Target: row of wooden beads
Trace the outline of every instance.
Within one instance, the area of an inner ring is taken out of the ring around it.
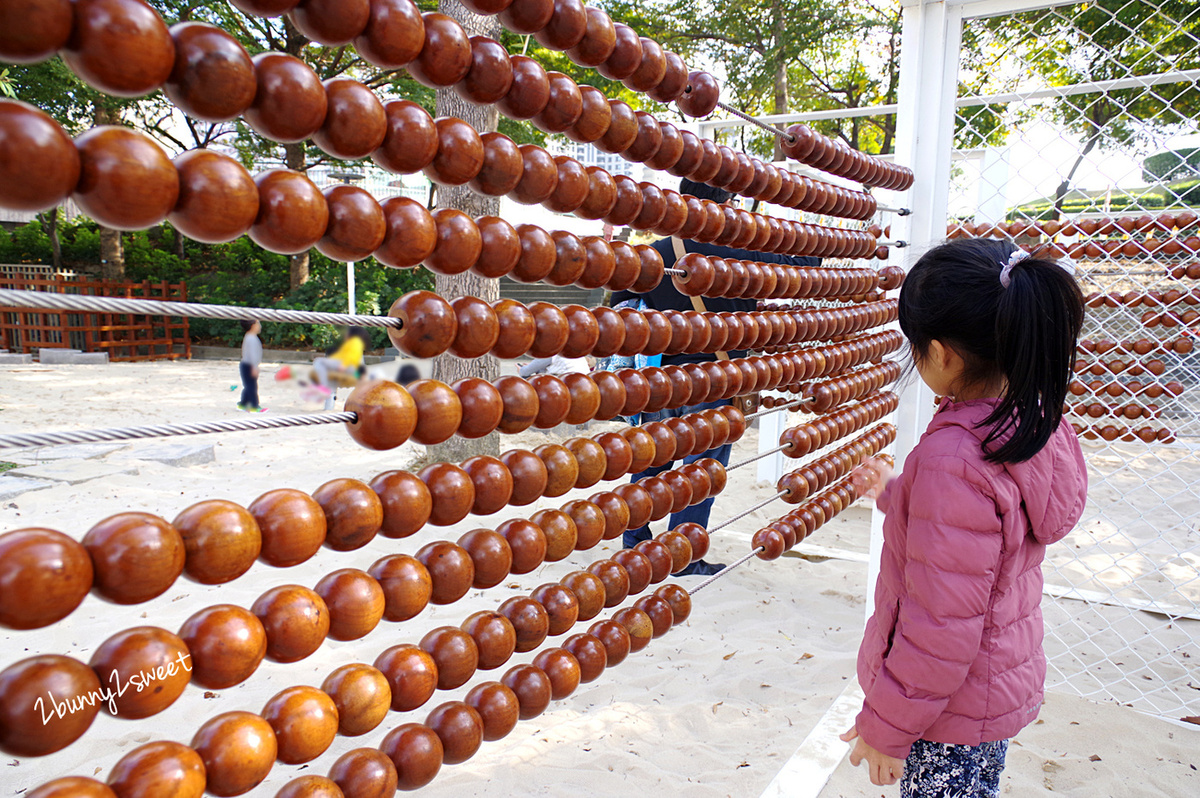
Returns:
[[[756,532],[752,538],[751,548],[763,548],[757,555],[762,560],[776,559],[813,533],[843,510],[850,506],[859,496],[858,490],[851,478],[847,477],[836,483],[830,488],[779,519]]]
[[[782,498],[786,503],[797,504],[849,473],[861,462],[886,448],[895,439],[896,427],[889,423],[884,423],[868,431],[854,440],[811,462],[784,475],[778,482],[778,490],[787,492]]]
[[[40,756],[69,745],[89,727],[100,707],[96,701],[36,725],[36,701],[47,689],[71,682],[80,689],[64,691],[72,698],[89,695],[122,671],[155,680],[155,690],[111,697],[108,707],[115,714],[138,719],[157,714],[176,700],[189,681],[211,689],[228,688],[248,679],[265,657],[290,663],[314,654],[327,636],[353,640],[368,633],[383,616],[395,622],[415,617],[428,603],[448,604],[462,597],[472,587],[494,587],[509,573],[526,573],[545,561],[563,559],[573,548],[596,545],[599,535],[577,544],[575,535],[556,534],[551,548],[543,531],[531,521],[512,520],[493,532],[478,529],[462,537],[471,550],[443,541],[426,545],[415,557],[392,555],[380,559],[366,574],[348,569],[324,578],[315,591],[291,584],[264,592],[250,612],[227,604],[205,608],[185,621],[178,636],[156,627],[138,627],[113,635],[99,647],[91,660],[89,677],[71,657],[43,656],[23,660],[0,672],[1,748],[17,755]],[[640,592],[662,565],[676,572],[707,551],[707,535],[660,534],[661,552],[647,546],[592,565],[582,576],[564,579],[582,598],[568,587],[542,586],[531,600],[510,599],[499,609],[518,629],[518,639],[532,641],[529,651],[545,639],[547,610],[563,604],[571,618],[562,631],[574,624],[580,602],[599,595],[600,606],[615,606],[629,594],[631,582]],[[714,460],[665,474],[684,480],[684,491],[671,499],[674,510],[710,497],[725,487],[724,469]],[[605,518],[605,538],[618,537],[629,524],[630,508],[618,495],[605,493],[589,500]],[[609,530],[609,498],[621,506],[621,523]],[[454,649],[431,639],[447,637],[430,633],[421,648]],[[560,528],[544,511],[533,518],[549,529]],[[414,709],[430,697],[426,693],[416,702],[396,709]],[[440,687],[447,690],[465,683],[467,676]],[[332,626],[330,605],[338,610],[337,626]],[[650,493],[644,490],[645,513],[649,513]],[[474,564],[477,557],[482,565],[478,580]],[[436,650],[429,653],[432,662],[443,656]],[[575,502],[570,510],[584,509],[585,503]],[[405,681],[392,679],[394,689]]]
[[[412,535],[426,524],[445,525],[456,523],[470,513],[491,514],[509,504],[524,506],[542,496],[556,496],[618,477],[741,438],[746,424],[737,408],[725,407],[672,420],[651,430],[630,428],[623,434],[603,433],[594,441],[579,439],[542,447],[537,454],[514,449],[501,459],[479,456],[465,461],[462,468],[442,463],[428,466],[416,475],[399,471],[381,473],[367,486],[354,480],[334,480],[318,488],[313,497],[292,489],[269,491],[246,508],[224,500],[202,501],[182,511],[172,524],[148,513],[122,513],[93,526],[81,543],[57,531],[42,529],[15,530],[0,536],[0,569],[5,583],[15,586],[0,600],[0,622],[14,629],[43,628],[71,614],[94,585],[100,595],[118,603],[142,603],[163,594],[183,572],[202,584],[220,584],[240,577],[259,559],[279,568],[306,562],[324,544],[340,552],[360,548],[380,532],[393,539]],[[624,503],[606,496],[606,505]]]
[[[884,362],[855,372],[820,382],[784,388],[783,389],[813,400],[810,406],[811,411],[821,413],[846,402],[859,399],[899,379],[903,371],[901,364],[894,362]]]
[[[1107,442],[1121,441],[1126,442],[1140,441],[1146,443],[1174,443],[1177,436],[1173,430],[1166,428],[1158,428],[1143,426],[1135,429],[1131,427],[1121,427],[1110,425],[1084,425],[1072,421],[1072,427],[1077,435],[1087,440],[1103,440]]]
[[[591,310],[577,305],[561,307],[540,301],[526,305],[506,298],[490,305],[474,297],[459,297],[452,303],[429,291],[412,291],[394,301],[387,314],[402,321],[400,329],[389,328],[389,338],[402,353],[421,358],[433,357],[449,351],[462,358],[474,358],[489,353],[508,360],[527,353],[537,358],[569,353],[575,358],[590,354],[601,358],[616,354],[669,354],[756,349],[772,345],[790,344],[858,332],[895,321],[899,302],[890,300],[833,308],[786,311],[758,311],[725,313],[597,308]]]
[[[1200,305],[1200,289],[1172,289],[1164,291],[1133,290],[1125,292],[1090,292],[1085,297],[1086,306],[1092,308],[1106,307],[1113,308],[1122,306],[1133,307],[1140,305],[1153,308],[1175,307],[1181,304]],[[1194,264],[1199,270],[1200,264]]]
[[[784,449],[784,454],[793,458],[803,457],[828,445],[839,438],[852,434],[897,409],[899,398],[894,392],[872,393],[856,405],[841,408],[829,414],[786,430],[780,436],[779,443],[788,447]]]
[[[1098,419],[1109,416],[1133,420],[1141,418],[1154,419],[1160,417],[1160,409],[1158,405],[1152,404],[1143,405],[1134,403],[1114,406],[1096,402],[1081,402],[1064,404],[1063,414],[1071,414]]]
[[[951,238],[994,235],[999,236],[1057,235],[1070,236],[1079,235],[1092,236],[1125,235],[1137,232],[1184,230],[1195,225],[1199,217],[1195,211],[1186,210],[1178,212],[1168,212],[1153,216],[1146,214],[1136,217],[1125,217],[1102,219],[1083,219],[1076,221],[1051,221],[1017,220],[1007,223],[951,223],[947,225],[947,235]]]
[[[1102,355],[1112,351],[1132,353],[1139,355],[1145,355],[1159,351],[1183,354],[1191,352],[1195,346],[1192,336],[1186,335],[1172,340],[1156,340],[1143,338],[1118,342],[1107,338],[1098,340],[1086,339],[1081,339],[1077,346],[1078,351]]]
[[[1115,381],[1092,380],[1086,383],[1079,380],[1075,380],[1070,383],[1068,390],[1071,395],[1082,396],[1089,394],[1099,397],[1105,394],[1112,397],[1129,396],[1145,396],[1151,398],[1157,398],[1164,395],[1175,397],[1181,396],[1185,390],[1184,384],[1173,380],[1165,383],[1155,382],[1146,383],[1136,380],[1131,380],[1127,382]]]
[[[853,149],[841,139],[833,139],[817,133],[802,122],[788,127],[788,137],[781,137],[780,145],[785,155],[798,161],[830,173],[871,186],[900,191],[910,188],[914,178],[912,170],[906,167],[884,161]]]
[[[1200,252],[1200,236],[1191,236],[1184,238],[1152,239],[1137,240],[1114,238],[1102,241],[1092,240],[1078,240],[1070,242],[1054,242],[1032,246],[1021,244],[1020,248],[1044,257],[1055,258],[1071,257],[1076,259],[1110,257],[1121,257],[1132,258],[1192,255]],[[992,235],[999,238],[1005,238],[1008,234],[997,230]],[[964,234],[952,234],[951,238],[971,237]],[[982,233],[977,237],[988,237]]]
[[[827,286],[825,293],[865,293],[879,284],[879,276],[871,269],[848,270],[815,270],[818,279],[810,279],[807,285],[801,284],[794,288],[786,284],[776,291],[774,286],[764,285],[760,292],[750,294],[735,276],[735,270],[739,264],[743,270],[760,265],[753,262],[707,256],[697,253],[688,253],[676,261],[674,268],[682,270],[683,274],[673,274],[673,282],[680,292],[689,296],[769,298],[775,296],[817,296],[819,291]],[[807,274],[796,267],[796,272],[785,272],[789,277]],[[849,247],[854,243],[840,236],[834,236]],[[829,253],[841,258],[844,252]],[[872,249],[870,242],[862,242],[868,245],[867,253]],[[828,281],[822,286],[821,277]]]
[[[1147,373],[1156,376],[1160,376],[1166,372],[1167,366],[1162,360],[1155,358],[1144,360],[1131,359],[1127,361],[1121,359],[1089,362],[1082,359],[1076,360],[1074,366],[1074,373],[1078,375],[1085,374],[1096,376],[1123,374],[1132,377],[1140,376]]]

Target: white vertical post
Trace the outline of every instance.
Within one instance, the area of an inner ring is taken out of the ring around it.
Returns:
[[[759,429],[758,450],[760,454],[778,447],[780,436],[785,428],[788,411],[782,411],[759,417]],[[785,457],[781,451],[758,460],[757,464],[756,479],[761,483],[776,484],[783,474]]]
[[[909,242],[909,248],[901,250],[906,269],[931,245],[944,239],[948,204],[962,16],[962,7],[938,0],[904,0],[903,27],[896,138],[896,162],[913,168],[915,180],[903,205],[912,209],[913,214],[895,219],[893,237]],[[896,417],[897,439],[893,450],[899,468],[933,417],[933,395],[923,383],[915,379],[902,393]],[[869,617],[874,608],[874,592],[882,550],[882,514],[875,510],[872,521],[866,612]]]
[[[1011,146],[988,147],[984,150],[977,187],[977,211],[974,221],[994,224],[1004,222],[1008,207],[1007,194],[1010,172],[1010,162]]]
[[[347,283],[348,297],[348,313],[352,315],[356,315],[356,291],[355,268],[354,262],[346,262]]]

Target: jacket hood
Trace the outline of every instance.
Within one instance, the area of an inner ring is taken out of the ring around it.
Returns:
[[[1031,527],[1031,534],[1042,544],[1054,543],[1066,536],[1081,517],[1087,490],[1087,473],[1082,451],[1077,437],[1068,422],[1064,420],[1041,451],[1025,462],[997,464],[1016,484]],[[928,427],[928,434],[947,427],[961,427],[982,444],[989,431],[988,426],[979,426],[992,411],[998,401],[993,398],[954,403],[945,399]]]

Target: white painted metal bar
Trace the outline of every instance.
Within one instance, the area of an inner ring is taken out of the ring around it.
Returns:
[[[762,453],[778,447],[780,436],[785,429],[788,413],[782,412],[764,416],[758,421],[759,427],[758,452]],[[757,461],[756,480],[761,483],[776,484],[783,474],[785,455],[781,452],[776,452]]]
[[[829,779],[849,750],[848,744],[839,740],[838,736],[852,726],[856,716],[862,707],[864,696],[856,681],[852,681],[837,698],[762,794],[762,798],[818,798]]]

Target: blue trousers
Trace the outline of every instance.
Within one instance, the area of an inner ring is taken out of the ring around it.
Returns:
[[[246,407],[254,408],[258,408],[260,405],[257,386],[258,380],[254,373],[254,366],[244,362],[239,362],[239,369],[242,385],[242,390],[240,400],[240,404]]]
[[[710,514],[715,498],[709,498],[671,515],[668,528],[672,529],[682,523],[693,522],[707,528]],[[729,404],[728,399],[709,402],[669,409],[643,415],[641,420],[643,424],[654,421],[659,421]],[[723,465],[728,464],[732,447],[730,442],[709,451],[688,456],[683,461],[684,466],[707,457],[715,459]],[[624,548],[631,548],[640,542],[652,538],[649,525],[627,531],[623,535]],[[671,461],[661,466],[650,468],[631,477],[632,482],[662,473],[675,467],[675,461]]]
[[[975,746],[939,743],[918,739],[913,745],[905,763],[904,774],[900,781],[900,798],[999,798],[999,777],[1005,765],[1008,740],[988,742]]]

